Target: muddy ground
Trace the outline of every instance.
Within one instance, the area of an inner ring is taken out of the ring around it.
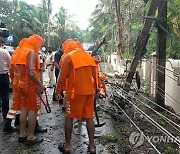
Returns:
[[[47,114],[43,105],[42,107],[41,114],[39,124],[44,127],[48,129],[47,133],[36,134],[44,138],[44,142],[37,145],[31,146],[27,146],[24,144],[17,142],[19,134],[20,133],[16,132],[9,134],[2,132],[3,124],[2,116],[0,116],[0,153],[5,154],[58,154],[62,153],[58,149],[58,143],[64,141],[64,114],[61,109],[62,106],[57,103],[52,101],[53,88],[47,88],[48,99],[51,106],[52,112]],[[113,137],[117,135],[116,124],[109,115],[101,111],[99,114],[100,119],[100,123],[107,122],[104,126],[99,128],[95,128],[95,140],[97,152],[98,154],[119,153],[124,153],[122,147],[116,141],[119,139]],[[85,154],[87,153],[88,139],[87,133],[84,122],[78,123],[74,120],[74,127],[72,137],[72,154],[81,154],[79,153]],[[44,82],[45,86],[48,86],[48,81],[47,72],[44,72]],[[100,103],[105,103],[106,101],[104,98]],[[94,119],[94,120],[96,124],[96,119]]]

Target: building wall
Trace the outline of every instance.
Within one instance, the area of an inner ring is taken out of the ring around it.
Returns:
[[[176,113],[180,115],[180,60],[176,60],[170,59],[166,61],[166,65],[165,88],[165,104],[172,107]],[[144,79],[149,83],[150,83],[150,95],[154,97],[155,97],[156,81],[156,54],[152,54],[150,59],[146,60],[147,59],[143,59],[142,62],[141,67],[140,67],[136,69],[140,72],[140,76]],[[123,74],[126,69],[126,67],[128,71],[131,63],[127,63],[127,66],[126,64],[127,60],[118,60],[118,57],[116,53],[111,54],[110,63],[115,71],[120,74]],[[170,70],[172,71],[167,71]]]
[[[149,59],[147,60],[148,59],[143,59],[142,62],[142,78],[148,82],[151,82],[151,63]]]
[[[172,107],[177,114],[180,115],[180,82],[180,60],[178,60],[168,59],[166,63],[165,80],[165,104]],[[150,83],[151,83],[150,87],[151,87],[150,95],[154,97],[155,97],[156,79],[156,56],[152,56],[151,59],[152,60],[145,60],[145,58],[142,62],[142,66],[143,74],[142,78],[146,80],[148,80],[150,77]]]
[[[169,60],[166,63],[166,69],[167,67],[165,74],[166,72],[165,81],[165,93],[166,91],[165,98],[165,104],[171,106],[178,115],[180,115],[180,86],[178,82],[178,74],[179,74],[180,76],[180,60],[167,59]],[[175,73],[179,73],[177,74]],[[170,70],[172,71],[169,71]]]

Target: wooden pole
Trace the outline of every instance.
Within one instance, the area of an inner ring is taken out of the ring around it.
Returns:
[[[166,33],[167,25],[167,2],[168,1],[164,0],[162,6],[160,7],[158,7],[158,19],[157,23],[158,29],[157,46],[157,52],[156,69],[156,89],[155,100],[157,104],[163,107],[165,106],[164,98],[165,96],[165,75],[166,57],[166,41],[167,31]],[[158,107],[157,110],[158,110],[162,109]]]
[[[47,42],[49,48],[50,46],[50,2],[52,1],[48,0],[47,3],[47,11],[48,25],[47,29],[48,35],[48,37]]]
[[[132,62],[130,67],[130,71],[126,79],[125,85],[124,86],[124,90],[127,92],[129,92],[133,77],[136,70],[136,68],[140,59],[141,59],[144,54],[143,51],[147,43],[147,41],[149,37],[150,30],[151,28],[153,18],[154,20],[155,13],[157,9],[157,7],[161,5],[161,1],[163,0],[152,0],[150,6],[150,7],[144,22],[143,28],[137,41],[135,51],[134,50],[135,56]]]

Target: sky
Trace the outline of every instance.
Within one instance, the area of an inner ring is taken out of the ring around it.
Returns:
[[[89,19],[92,12],[94,11],[95,7],[99,2],[99,0],[51,0],[52,2],[52,10],[53,10],[52,14],[53,14],[57,13],[59,8],[63,6],[67,11],[68,15],[74,16],[70,19],[77,22],[78,27],[79,27],[84,30],[88,27],[89,24],[88,19]],[[41,4],[41,0],[21,0],[27,2],[29,4],[37,5]]]

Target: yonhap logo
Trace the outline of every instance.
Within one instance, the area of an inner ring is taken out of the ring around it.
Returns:
[[[129,139],[130,143],[135,146],[133,147],[135,148],[142,145],[144,142],[144,135],[142,133],[136,132],[134,132],[130,134]]]
[[[180,143],[180,137],[178,136],[174,137],[173,135],[172,137],[168,136],[159,135],[149,136],[147,134],[146,139],[147,140],[150,142],[155,143],[162,143],[160,142],[167,143]],[[145,139],[145,137],[143,133],[137,132],[132,132],[129,137],[129,141],[133,146],[134,144],[134,148],[135,148],[142,145],[144,143]]]

